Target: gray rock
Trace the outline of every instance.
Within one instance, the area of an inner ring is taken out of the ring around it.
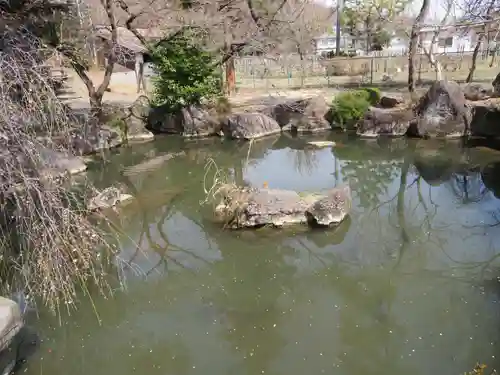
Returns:
[[[233,187],[229,186],[224,189],[222,202],[216,208],[216,217],[230,228],[247,228],[258,227],[268,225],[279,227],[289,224],[307,223],[305,212],[313,202],[319,198],[317,196],[309,195],[302,196],[293,191],[269,189],[262,189],[246,187]]]
[[[495,99],[489,101],[473,102],[471,104],[473,116],[471,124],[471,133],[473,136],[490,137],[500,137],[500,103]]]
[[[75,155],[88,155],[96,153],[100,151],[119,147],[123,142],[122,137],[118,130],[102,125],[103,126],[89,124],[79,129],[74,130],[71,135],[71,143],[70,147]]]
[[[0,352],[6,350],[12,342],[14,338],[24,325],[21,312],[19,307],[17,303],[9,299],[0,296]]]
[[[493,93],[495,96],[499,96],[500,94],[500,74],[499,72],[495,78],[492,83],[493,89]]]
[[[149,99],[145,96],[140,96],[127,110],[127,112],[123,120],[125,124],[126,133],[121,135],[127,138],[123,141],[132,142],[146,142],[154,139],[154,134],[146,129],[148,112],[151,110]]]
[[[190,106],[181,110],[181,120],[183,127],[183,131],[182,135],[189,137],[205,137],[220,134],[221,128],[221,122],[213,112],[198,106]]]
[[[461,87],[455,82],[451,81],[435,81],[416,106],[415,111],[417,117],[416,121],[412,123],[408,131],[409,135],[420,137],[444,137],[453,138],[465,136],[470,132],[470,125],[472,118],[471,110],[466,101]]]
[[[327,119],[327,115],[330,109],[328,104],[323,96],[320,95],[315,97],[297,100],[293,100],[278,104],[268,110],[269,115],[274,118],[281,127],[289,125],[295,130],[302,132],[314,132],[326,130],[330,130],[331,128],[329,121]]]
[[[365,115],[364,119],[359,124],[357,130],[357,135],[364,137],[376,137],[381,135],[392,136],[404,136],[409,128],[412,121],[415,117],[411,109],[399,108],[386,109],[371,107],[369,111]]]
[[[307,219],[310,224],[322,226],[331,226],[340,224],[351,211],[352,203],[350,186],[346,185],[339,188],[332,189],[325,197],[321,198],[312,204],[305,212]]]
[[[402,95],[392,94],[390,95],[383,95],[380,100],[379,106],[382,108],[393,108],[403,103],[404,103],[404,98]]]
[[[183,128],[182,120],[180,115],[167,112],[165,108],[162,106],[151,108],[147,121],[146,128],[154,133],[177,134],[182,134],[184,129]]]
[[[51,177],[58,177],[67,173],[72,174],[77,174],[85,171],[87,167],[82,158],[73,156],[66,153],[58,152],[42,146],[38,147],[39,156],[43,163],[44,169],[42,174]]]
[[[108,209],[113,207],[124,202],[131,200],[133,197],[127,194],[123,194],[118,188],[114,187],[108,187],[91,199],[89,203],[88,208],[93,211],[97,210]]]
[[[221,129],[221,124],[216,115],[201,107],[197,106],[191,106],[184,108],[177,113],[169,113],[164,106],[159,106],[151,109],[148,115],[147,128],[152,131],[158,133],[162,133],[179,134],[190,137],[202,137],[219,134]]]
[[[141,95],[134,102],[130,107],[129,110],[130,114],[134,117],[143,120],[145,123],[147,120],[147,118],[151,109],[151,105],[148,97]]]
[[[224,222],[229,228],[250,228],[268,225],[278,227],[293,224],[304,224],[311,223],[311,217],[319,224],[327,223],[339,223],[349,211],[351,202],[348,188],[334,189],[326,195],[310,193],[302,194],[293,191],[273,189],[263,189],[247,187],[238,187],[228,186],[223,189],[223,198],[220,204],[216,207],[215,214],[219,221]]]
[[[282,132],[281,128],[275,120],[262,113],[240,113],[229,116],[222,129],[225,136],[235,139],[243,139],[247,140],[254,139]]]
[[[491,85],[487,85],[480,83],[469,83],[463,88],[464,95],[467,100],[474,101],[484,100],[490,98],[493,94],[493,88]]]

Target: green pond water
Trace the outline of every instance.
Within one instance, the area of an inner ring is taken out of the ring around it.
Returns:
[[[158,375],[253,375],[378,374],[383,375],[464,374],[479,361],[500,369],[500,291],[496,278],[500,273],[500,209],[500,153],[476,147],[463,149],[459,143],[405,140],[367,141],[332,135],[319,138],[337,141],[335,148],[313,149],[304,147],[309,138],[274,137],[249,144],[216,140],[190,142],[171,137],[118,150],[106,156],[106,163],[94,162],[88,175],[100,189],[117,183],[136,197],[134,201],[110,216],[125,234],[120,239],[120,253],[116,261],[117,275],[112,275],[113,298],[92,296],[92,303],[84,297],[71,315],[55,318],[41,308],[28,314],[28,323],[38,331],[43,343],[22,372],[31,375]],[[353,189],[353,209],[350,216],[339,228],[328,230],[309,230],[299,227],[284,230],[228,231],[213,222],[209,206],[199,205],[204,198],[203,183],[206,162],[211,159],[241,183],[302,191],[323,191],[348,181]],[[180,151],[185,153],[165,162],[141,163]]]

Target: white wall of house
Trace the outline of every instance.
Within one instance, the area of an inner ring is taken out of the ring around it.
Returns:
[[[316,53],[319,55],[325,52],[330,52],[336,50],[336,34],[325,34],[315,39]],[[348,47],[350,43],[350,37],[345,35],[341,34],[340,43],[340,48],[344,50],[346,46]]]
[[[441,31],[433,50],[433,52],[438,54],[443,53],[459,53],[463,52],[467,53],[473,51],[476,43],[476,35],[474,29],[465,30],[454,29]],[[428,30],[423,30],[420,36],[423,46],[429,49],[435,32]]]
[[[377,55],[400,55],[406,53],[408,48],[408,40],[400,37],[394,36],[391,41],[390,46],[381,51],[377,51]],[[336,51],[336,39],[334,34],[325,34],[315,39],[316,45],[316,53],[319,55],[325,52]],[[342,35],[340,47],[343,50],[352,48],[353,38],[349,35]],[[365,51],[362,45],[364,41],[358,41],[357,46],[358,46],[357,51],[358,55],[364,55]]]
[[[401,55],[406,53],[408,49],[408,40],[405,38],[395,36],[391,38],[390,45],[387,47],[382,51],[380,52],[387,54]]]

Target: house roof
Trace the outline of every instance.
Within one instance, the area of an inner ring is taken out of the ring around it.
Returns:
[[[497,18],[485,21],[473,22],[460,22],[447,25],[436,25],[438,24],[425,25],[420,29],[420,33],[426,32],[430,32],[434,31],[439,28],[441,31],[450,32],[472,28],[483,27],[487,24],[494,24],[498,22],[500,18]]]

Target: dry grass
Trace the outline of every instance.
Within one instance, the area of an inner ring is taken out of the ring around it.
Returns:
[[[200,205],[211,204],[214,210],[215,219],[226,227],[239,228],[238,222],[243,209],[248,201],[249,194],[251,193],[251,188],[244,186],[238,186],[228,171],[220,169],[214,159],[209,158],[205,166],[205,170],[203,182],[203,187],[205,196],[204,200],[200,202]],[[248,141],[248,147],[246,159],[243,169],[247,168],[249,163],[251,151],[254,140]]]
[[[386,84],[383,79],[384,74],[388,73],[394,78],[392,84],[399,85],[404,89],[407,81],[407,56],[396,56],[392,57],[369,57],[339,58],[350,70],[359,71],[366,71],[366,73],[349,76],[327,76],[325,72],[327,62],[322,62],[313,57],[306,64],[306,75],[303,80],[300,72],[294,64],[289,64],[285,61],[269,62],[263,63],[261,59],[255,58],[245,63],[240,62],[237,72],[237,87],[243,91],[253,90],[262,91],[278,89],[314,88],[337,87],[367,84],[381,85]],[[460,81],[466,79],[472,62],[470,55],[439,55],[439,59],[443,65],[443,73],[446,78]],[[489,65],[491,57],[486,58],[478,57],[475,80],[491,82],[499,72],[498,60],[490,69]],[[435,80],[435,74],[425,56],[419,56],[416,63],[417,77],[424,81]],[[290,78],[287,72],[292,73]]]
[[[67,109],[58,100],[48,72],[43,63],[50,51],[40,41],[23,30],[7,31],[2,35],[4,46],[0,59],[0,94],[2,98],[0,105],[0,203],[2,208],[0,219],[0,276],[3,295],[21,290],[30,298],[39,298],[54,311],[74,305],[79,290],[86,290],[89,282],[95,283],[102,292],[106,292],[107,287],[100,258],[103,253],[112,250],[106,239],[106,234],[95,227],[89,218],[84,198],[93,188],[87,183],[83,188],[81,197],[70,191],[68,176],[49,176],[44,173],[45,161],[40,151],[44,148],[66,152],[50,141],[55,136],[69,137],[74,121]]]

